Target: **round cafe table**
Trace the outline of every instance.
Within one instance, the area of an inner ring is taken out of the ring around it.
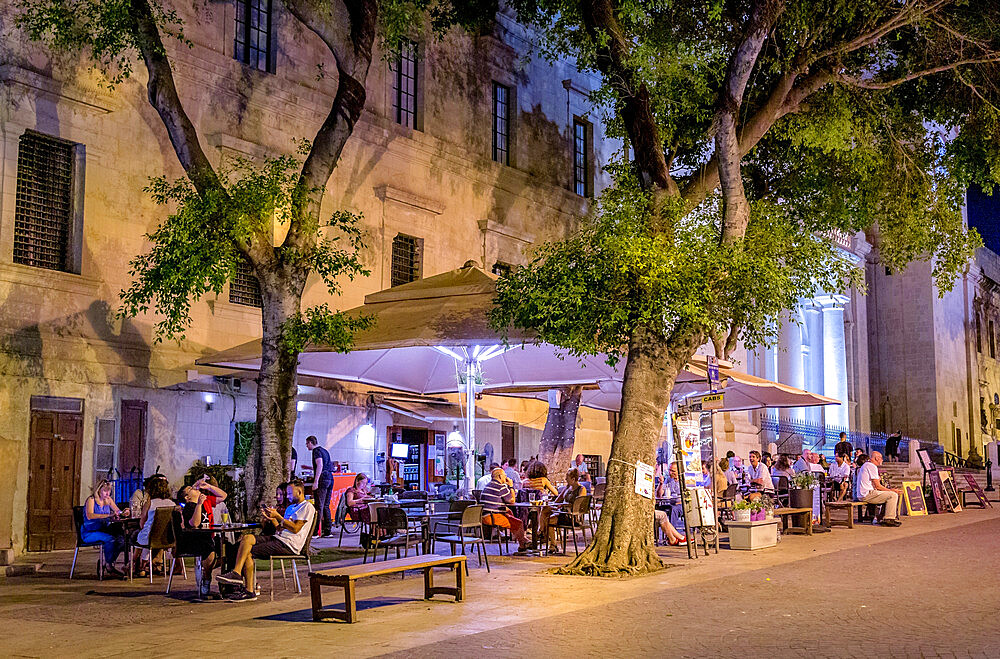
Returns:
[[[557,511],[565,507],[566,503],[544,502],[540,504],[530,502],[522,503],[504,504],[511,508],[526,510],[532,530],[531,546],[528,554],[538,556],[547,555],[547,551],[548,543],[544,543],[543,547],[539,549],[539,512],[547,507],[553,511]],[[484,515],[489,514],[484,512]]]

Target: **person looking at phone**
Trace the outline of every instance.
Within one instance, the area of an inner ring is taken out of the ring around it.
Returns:
[[[218,581],[225,583],[243,586],[244,590],[233,598],[239,601],[248,601],[256,599],[258,592],[255,577],[255,568],[254,559],[262,559],[280,555],[294,555],[300,553],[311,531],[317,513],[312,503],[305,499],[304,486],[302,480],[296,479],[290,482],[287,488],[288,497],[291,502],[283,516],[274,507],[262,507],[261,514],[274,523],[279,530],[273,537],[259,537],[249,534],[243,536],[240,541],[233,570],[219,576]]]

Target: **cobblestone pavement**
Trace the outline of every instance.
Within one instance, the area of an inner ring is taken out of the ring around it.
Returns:
[[[1000,581],[994,574],[1000,523],[1000,507],[905,520],[902,529],[863,527],[820,535],[786,537],[777,547],[756,552],[726,552],[689,562],[678,549],[662,551],[671,569],[647,577],[612,581],[550,575],[544,570],[566,559],[530,560],[492,556],[490,573],[473,565],[465,603],[454,603],[443,597],[424,603],[419,574],[365,580],[358,588],[360,621],[353,625],[310,621],[308,595],[279,589],[273,603],[265,595],[253,603],[190,603],[194,582],[175,579],[173,592],[165,597],[162,582],[98,582],[93,579],[93,551],[81,556],[82,579],[66,580],[70,552],[45,555],[46,573],[32,577],[0,578],[0,656],[190,656],[195,653],[301,657],[343,655],[358,657],[393,653],[397,656],[532,656],[561,657],[604,656],[819,657],[1000,656],[1000,631],[996,631]],[[337,602],[337,592],[330,589],[329,604]]]

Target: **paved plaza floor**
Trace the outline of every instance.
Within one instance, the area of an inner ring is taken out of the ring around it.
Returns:
[[[491,556],[492,573],[473,565],[465,602],[423,601],[420,573],[371,579],[358,583],[359,623],[311,622],[308,593],[279,590],[273,603],[267,597],[267,576],[262,575],[264,593],[256,603],[190,602],[194,581],[174,581],[176,591],[165,597],[162,581],[98,582],[93,576],[93,551],[82,558],[82,579],[66,579],[71,552],[46,553],[42,575],[0,578],[0,656],[75,657],[117,656],[188,657],[193,655],[274,656],[527,657],[649,656],[658,657],[1000,657],[1000,582],[999,571],[1000,507],[904,520],[901,529],[865,526],[811,536],[785,536],[777,547],[753,552],[726,551],[693,562],[675,548],[662,550],[669,569],[650,576],[617,581],[555,576],[546,571],[566,558],[527,559]],[[446,584],[452,576],[442,573],[437,579]],[[337,592],[331,588],[329,602],[336,602]]]

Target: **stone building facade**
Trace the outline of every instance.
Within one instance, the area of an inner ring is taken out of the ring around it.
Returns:
[[[110,92],[84,62],[51,57],[17,31],[8,8],[0,9],[0,334],[0,481],[0,551],[67,545],[65,502],[81,503],[107,468],[162,470],[176,486],[196,458],[225,462],[232,458],[234,424],[255,419],[253,381],[193,367],[196,358],[261,335],[252,277],[192,305],[192,324],[183,342],[156,342],[153,314],[126,320],[116,316],[119,292],[130,284],[129,260],[150,248],[145,238],[166,214],[143,190],[151,176],[183,176],[160,119],[145,98],[144,69]],[[363,214],[368,277],[346,285],[343,297],[330,302],[339,309],[359,305],[366,294],[406,279],[448,271],[471,259],[498,270],[523,261],[532,243],[567,235],[606,181],[601,166],[619,146],[606,140],[585,96],[595,83],[570,65],[526,58],[527,37],[501,14],[492,33],[473,37],[456,29],[439,41],[415,31],[412,46],[392,57],[376,54],[367,81],[368,103],[327,190],[324,213],[344,208]],[[294,152],[296,140],[312,136],[329,109],[336,86],[329,76],[329,50],[275,2],[265,23],[258,17],[250,35],[241,1],[209,3],[175,0],[191,48],[167,42],[179,93],[213,163],[237,154],[253,159]],[[302,456],[306,434],[318,434],[334,456],[364,470],[372,461],[369,447],[357,445],[357,428],[366,421],[365,391],[305,380],[295,445]],[[501,449],[503,431],[515,437],[515,456],[534,454],[546,407],[534,401],[485,401],[485,411],[508,422],[484,422],[481,440]],[[606,454],[610,436],[607,414],[586,412],[577,450]],[[453,426],[449,421],[423,421],[383,410],[377,413],[381,434],[391,425]],[[319,280],[309,279],[304,304],[324,302],[328,296]]]

